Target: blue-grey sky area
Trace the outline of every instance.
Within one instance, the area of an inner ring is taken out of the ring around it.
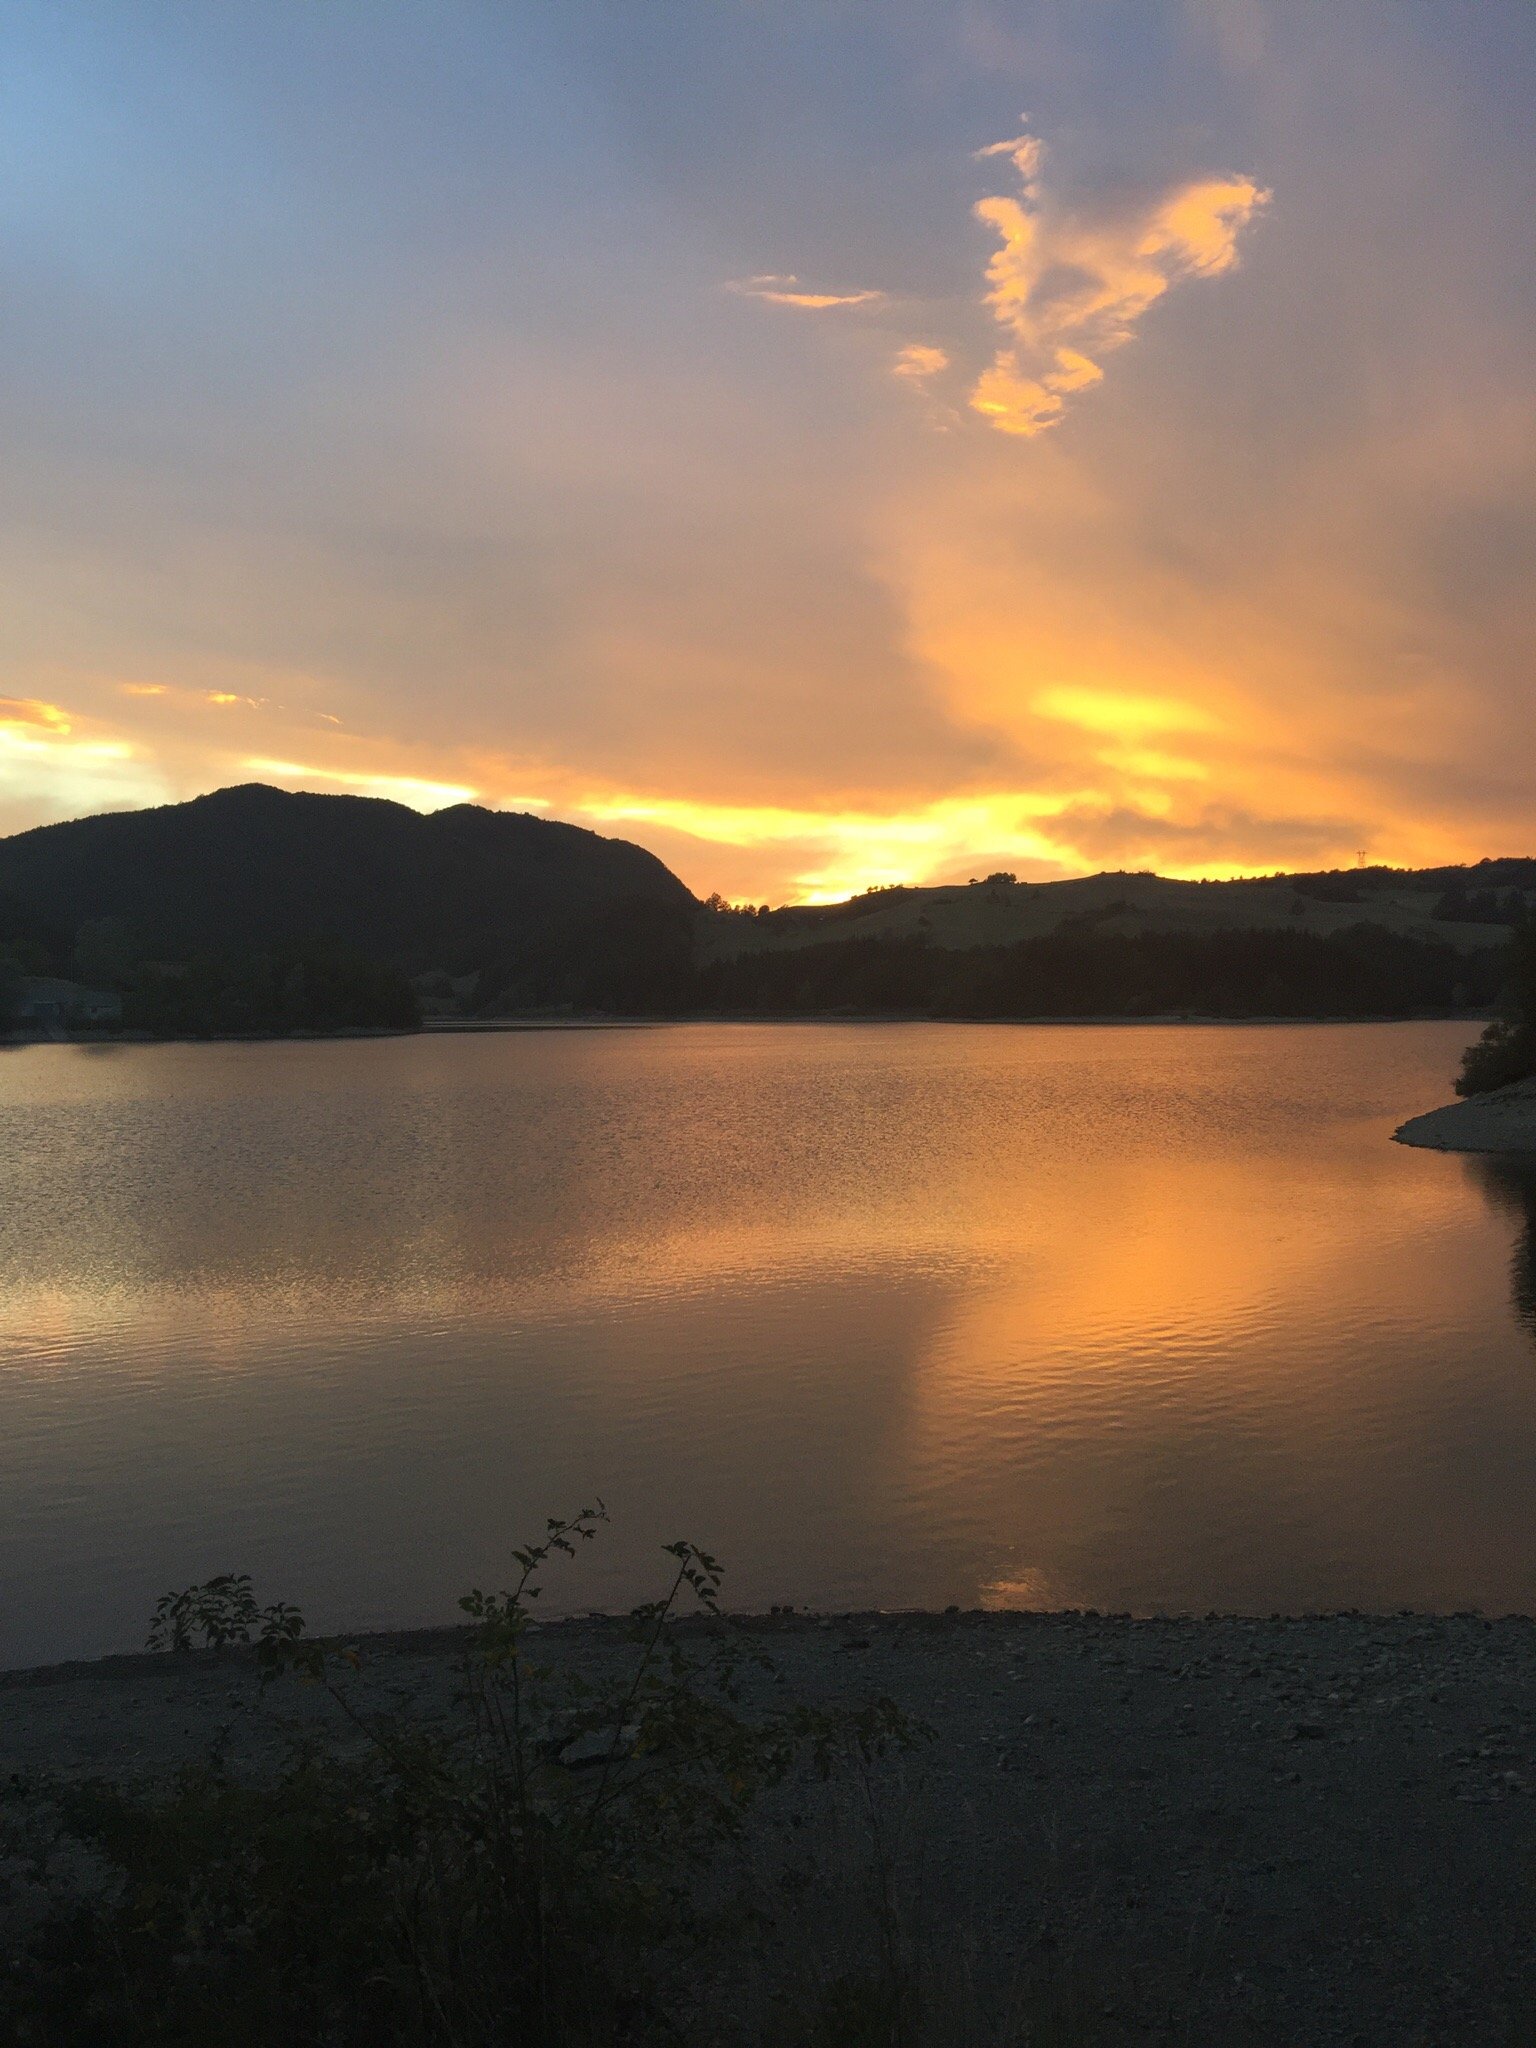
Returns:
[[[1079,4],[983,4],[295,0],[226,5],[11,0],[0,21],[0,830],[247,781],[542,809],[650,844],[697,889],[777,901],[1008,866],[1030,876],[1143,865],[1191,875],[1536,850],[1528,724],[1536,496],[1535,12],[1526,1],[1079,0]]]

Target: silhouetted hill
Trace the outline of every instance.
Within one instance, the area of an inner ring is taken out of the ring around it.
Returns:
[[[688,951],[696,905],[686,888],[653,854],[565,823],[460,805],[426,817],[391,801],[346,795],[292,794],[254,783],[159,809],[94,816],[39,828],[0,841],[0,938],[77,942],[81,930],[107,919],[128,929],[141,956],[169,962],[317,945],[388,963],[408,976],[436,969],[536,1003],[641,1000],[659,968],[673,973]]]
[[[1031,1016],[1192,1014],[1348,1016],[1487,1009],[1506,980],[1510,931],[1530,919],[1536,863],[1513,859],[1419,872],[1372,869],[1203,883],[1124,873],[1028,884],[998,873],[969,885],[878,890],[840,904],[748,912],[700,904],[659,860],[639,847],[563,823],[462,805],[426,817],[390,801],[247,786],[159,809],[92,817],[0,839],[0,969],[65,974],[122,990],[128,1022],[155,1032],[258,1031],[407,1023],[426,1010],[498,1015],[555,1008],[640,1014]]]

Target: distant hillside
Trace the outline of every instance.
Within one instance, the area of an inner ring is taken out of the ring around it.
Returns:
[[[960,887],[880,889],[839,904],[761,912],[717,911],[701,936],[694,1001],[705,1012],[758,1015],[1079,1016],[1385,1016],[1487,1011],[1505,983],[1511,931],[1536,905],[1536,860],[1512,859],[1420,872],[1372,869],[1223,882],[1186,882],[1126,872],[1027,885],[1000,873]]]
[[[138,956],[178,964],[200,957],[320,946],[388,963],[402,974],[471,978],[484,996],[512,1001],[645,1004],[686,965],[697,908],[688,890],[657,858],[632,844],[561,823],[462,805],[426,817],[391,801],[343,795],[293,794],[249,784],[171,806],[50,825],[0,840],[0,938],[50,967],[65,971],[83,930],[107,922],[126,931]]]
[[[719,915],[710,926],[705,950],[710,960],[852,939],[918,939],[951,950],[1012,944],[1069,929],[1124,935],[1292,930],[1324,937],[1363,922],[1397,933],[1473,951],[1505,943],[1513,916],[1536,905],[1536,859],[1504,859],[1468,867],[1413,871],[1378,868],[1218,882],[1182,882],[1144,873],[1114,873],[1032,884],[995,877],[960,886],[879,889],[834,905],[780,909],[764,917],[738,912]]]

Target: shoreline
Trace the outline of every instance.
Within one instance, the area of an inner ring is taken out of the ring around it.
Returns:
[[[1333,1015],[1326,1014],[1230,1016],[1171,1012],[1132,1016],[1122,1013],[1079,1015],[936,1016],[917,1011],[903,1012],[782,1014],[735,1012],[627,1018],[601,1016],[565,1019],[496,1019],[426,1020],[421,1034],[506,1030],[631,1028],[721,1024],[744,1025],[993,1025],[1017,1027],[1046,1026],[1147,1026],[1256,1027],[1409,1024],[1431,1022],[1481,1024],[1487,1020],[1483,1012],[1438,1012],[1413,1014]]]
[[[1530,1079],[1448,1104],[1409,1119],[1393,1132],[1393,1141],[1412,1147],[1447,1152],[1536,1156],[1536,1079]]]
[[[1262,1614],[1233,1611],[1136,1613],[1095,1609],[935,1608],[721,1610],[720,1619],[744,1635],[815,1641],[829,1632],[882,1630],[940,1638],[974,1632],[1005,1635],[1085,1630],[1140,1636],[1237,1633],[1278,1641],[1309,1632],[1405,1634],[1415,1640],[1501,1630],[1528,1631],[1536,1653],[1536,1588],[1530,1609],[1489,1614],[1479,1609],[1326,1609]],[[0,1693],[72,1683],[151,1680],[175,1674],[256,1670],[252,1648],[235,1643],[223,1650],[160,1651],[126,1649],[35,1664],[0,1665]],[[381,1629],[333,1630],[309,1638],[331,1650],[354,1649],[363,1654],[439,1661],[451,1659],[474,1633],[469,1623],[447,1622]],[[540,1615],[528,1622],[528,1633],[548,1643],[618,1642],[632,1619],[627,1611],[588,1610],[577,1613]],[[683,1615],[675,1625],[686,1635],[708,1627],[707,1616]]]
[[[957,1939],[1005,1988],[1021,1974],[1060,1972],[1091,1987],[1092,2041],[1380,2047],[1509,2040],[1536,2000],[1526,1887],[1536,1862],[1536,1618],[1396,1613],[1141,1619],[1091,1613],[919,1613],[739,1616],[780,1677],[753,1672],[751,1702],[833,1704],[889,1697],[933,1731],[918,1750],[879,1767],[867,1783],[885,1818],[890,1880],[950,1952]],[[217,1740],[232,1769],[259,1774],[282,1763],[295,1736],[341,1726],[323,1693],[284,1683],[262,1695],[248,1651],[112,1658],[0,1674],[0,1778],[92,1777],[154,1784]],[[361,1705],[436,1718],[452,1713],[458,1628],[358,1637],[362,1668],[349,1685]],[[538,1661],[576,1674],[611,1672],[623,1629],[615,1617],[540,1622]],[[849,1868],[848,1812],[811,1806],[800,1845],[832,1871]]]
[[[0,1035],[0,1053],[50,1045],[101,1048],[174,1045],[311,1044],[550,1031],[636,1030],[718,1025],[747,1026],[886,1026],[1127,1027],[1261,1028],[1462,1023],[1474,1028],[1488,1020],[1483,1012],[1347,1015],[1324,1014],[1229,1016],[1200,1013],[972,1016],[936,1017],[926,1013],[774,1013],[729,1012],[714,1014],[535,1016],[498,1018],[426,1019],[416,1028],[360,1026],[324,1032],[242,1033],[161,1036],[130,1031],[83,1033],[57,1037]]]

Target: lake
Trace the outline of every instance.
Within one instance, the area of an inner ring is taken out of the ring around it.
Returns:
[[[1536,1606],[1536,1180],[1509,1166],[1412,1151],[1387,1142],[1398,1120],[1443,1100],[1469,1025],[1357,1026],[697,1025],[326,1042],[9,1049],[0,1063],[0,1665],[138,1646],[158,1594],[221,1570],[250,1570],[261,1597],[297,1600],[318,1626],[370,1627],[451,1620],[459,1590],[505,1579],[511,1544],[600,1495],[613,1525],[545,1594],[549,1611],[626,1604],[658,1586],[660,1542],[683,1534],[721,1554],[734,1604],[1277,1610]]]

